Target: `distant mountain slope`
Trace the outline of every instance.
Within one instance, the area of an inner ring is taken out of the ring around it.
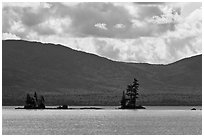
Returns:
[[[3,105],[23,105],[24,103],[26,93],[33,93],[34,91],[45,96],[47,105],[57,105],[61,104],[76,105],[118,105],[121,98],[122,91],[126,89],[126,85],[132,82],[133,78],[136,77],[140,83],[140,100],[137,102],[146,105],[201,105],[202,99],[202,56],[200,55],[184,59],[168,65],[158,65],[116,62],[96,55],[74,50],[61,45],[48,44],[44,44],[37,42],[31,42],[19,40],[7,40],[2,42],[2,95]]]

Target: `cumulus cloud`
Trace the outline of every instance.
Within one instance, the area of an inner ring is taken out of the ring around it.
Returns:
[[[127,27],[123,24],[116,24],[114,27],[118,29],[121,29]]]
[[[177,7],[170,8],[166,6],[167,7],[162,8],[163,14],[159,16],[153,16],[152,19],[148,20],[151,22],[158,24],[164,24],[177,23],[182,20],[182,19],[180,15],[181,13],[181,9]]]
[[[96,48],[96,52],[100,55],[108,58],[113,60],[117,60],[121,57],[119,57],[120,53],[120,50],[119,49],[114,47],[114,45],[111,45],[106,42],[109,42],[105,40],[93,39],[94,44]]]
[[[153,16],[159,16],[163,13],[160,8],[155,6],[137,6],[133,3],[127,3],[123,4],[119,3],[74,3],[70,4],[60,3],[47,3],[45,4],[37,4],[32,8],[30,4],[26,4],[23,6],[17,6],[20,4],[9,6],[9,4],[5,4],[3,10],[3,18],[4,32],[7,32],[13,24],[17,23],[24,27],[26,33],[32,30],[37,33],[46,35],[50,33],[51,35],[60,31],[56,31],[56,28],[65,32],[63,33],[68,33],[74,37],[86,37],[90,36],[95,37],[118,38],[137,38],[141,36],[155,36],[155,32],[164,33],[172,28],[168,25],[163,25],[161,28],[159,25],[150,23],[145,21],[144,19],[149,18]],[[59,21],[65,19],[63,18],[68,18],[67,24],[63,22],[64,26],[58,25]],[[56,18],[58,22],[53,23]],[[133,15],[133,13],[137,13],[137,16]],[[100,29],[106,30],[108,31],[100,31]],[[118,27],[118,31],[114,29]],[[95,30],[95,27],[100,28]],[[56,26],[52,26],[55,24]]]
[[[169,14],[165,14],[160,16],[153,16],[151,21],[150,19],[150,21],[157,24],[161,24],[176,23],[179,19],[179,18],[178,14],[167,13]]]
[[[144,62],[150,63],[154,62],[155,63],[162,63],[171,62],[173,58],[167,53],[167,47],[165,42],[163,39],[151,38],[145,38],[131,39],[121,40],[119,41],[114,39],[102,38],[103,39],[96,38],[98,39],[94,39],[94,44],[95,44],[97,48],[97,53],[98,51],[99,55],[107,57],[114,60],[134,62],[138,62],[140,63],[146,61]]]
[[[146,28],[144,27],[148,24],[144,21],[138,20],[137,19],[133,19],[132,22],[132,27],[135,28]]]
[[[32,28],[37,32],[39,33],[37,34],[46,35],[60,34],[64,33],[63,31],[65,30],[62,28],[67,27],[71,25],[71,19],[67,17],[68,18],[50,18],[43,22],[39,24]]]
[[[81,3],[76,6],[77,7],[71,8],[70,9],[70,15],[72,19],[72,30],[71,30],[75,36],[82,37],[88,36],[97,37],[107,37],[111,38],[116,37],[120,37],[119,34],[121,34],[116,32],[111,28],[113,28],[115,24],[126,24],[130,26],[130,19],[131,17],[128,12],[124,7],[118,6],[113,5],[115,4],[109,3]],[[106,31],[100,31],[100,29],[95,29],[95,24],[99,27]],[[67,11],[67,6],[66,9]]]
[[[4,40],[11,39],[20,40],[20,38],[14,34],[8,33],[3,33],[2,36],[3,41]]]
[[[163,33],[172,28],[168,25],[161,27],[158,25],[146,22],[149,27],[133,25],[133,20],[138,20],[138,22],[143,22],[143,19],[162,14],[162,12],[159,7],[149,7],[141,6],[137,7],[134,3],[123,3],[125,4],[117,3],[81,3],[71,7],[62,4],[54,3],[53,8],[57,11],[60,16],[65,16],[65,15],[69,16],[72,20],[72,27],[66,28],[67,32],[71,32],[74,36],[79,37],[83,37],[90,36],[95,37],[118,38],[137,38],[141,36],[154,36],[155,32],[159,32]],[[122,34],[120,30],[116,31],[114,27],[122,27],[123,29]],[[95,24],[96,25],[106,31],[101,31],[94,28]],[[115,24],[124,24],[118,26]],[[133,15],[137,13],[137,16]],[[101,22],[101,24],[97,24]]]
[[[95,27],[100,29],[107,30],[108,30],[106,26],[108,24],[102,23],[98,23],[94,25]]]
[[[161,5],[166,3],[164,2],[135,2],[135,4],[142,5]]]
[[[49,3],[45,2],[38,2],[40,3],[34,2],[4,2],[2,6],[5,7],[18,7],[25,8],[23,7],[36,8],[40,8],[38,7],[46,8],[50,8],[50,7]]]
[[[47,4],[45,3],[33,3],[33,5],[30,3],[3,3],[3,32],[10,32],[20,36],[23,38],[27,35],[33,30],[35,30],[36,26],[42,23],[48,19],[50,15],[49,16],[49,12],[50,12]],[[38,31],[42,31],[43,28],[39,29],[38,30]]]
[[[162,36],[163,37],[169,38],[182,39],[190,37],[201,37],[202,33],[202,9],[200,8],[198,9],[197,9],[191,13],[179,23],[175,25],[175,31],[169,32],[169,31]]]

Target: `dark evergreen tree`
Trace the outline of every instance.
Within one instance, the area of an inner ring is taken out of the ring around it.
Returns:
[[[43,109],[45,108],[45,101],[43,96],[41,96],[39,100],[38,108]]]
[[[136,98],[138,98],[139,92],[138,94],[139,85],[138,80],[134,78],[133,83],[134,84],[131,84],[127,85],[126,94],[125,96],[125,94],[123,91],[123,94],[121,102],[121,108],[132,108],[130,109],[136,108]],[[126,100],[126,95],[127,95],[128,97]]]
[[[36,101],[37,103],[38,101],[38,97],[36,92],[34,93],[34,97]]]
[[[29,94],[27,94],[26,100],[26,104],[31,104],[32,102],[31,98]]]
[[[35,97],[32,97],[32,108],[36,108],[37,107],[37,103]]]
[[[44,104],[45,102],[44,96],[41,96],[41,99]]]
[[[133,102],[135,105],[136,107],[136,100],[138,97],[139,93],[138,92],[139,88],[139,84],[137,79],[134,78],[133,85],[132,84],[133,88],[132,86],[133,98],[134,98]]]
[[[24,108],[28,109],[32,108],[35,108],[35,101],[33,97],[32,97],[28,94],[27,93],[26,102],[26,106],[25,104]]]
[[[40,109],[38,108],[43,109],[45,108],[45,100],[43,96],[39,96],[41,97],[39,99],[38,96],[36,92],[35,92],[33,97],[31,97],[28,93],[26,99],[26,103],[24,107],[24,108],[29,109]]]
[[[123,95],[121,101],[121,108],[125,108],[126,106],[126,97],[124,96],[126,96],[124,91],[123,90]]]
[[[132,91],[133,87],[132,84],[129,84],[127,87],[126,91],[126,95],[129,96],[130,100],[132,100],[133,96],[134,96]]]

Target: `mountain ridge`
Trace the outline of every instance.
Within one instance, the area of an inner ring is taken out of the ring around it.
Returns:
[[[45,96],[48,105],[68,104],[69,105],[118,105],[122,94],[122,91],[126,89],[127,84],[131,83],[134,77],[138,78],[140,83],[140,100],[137,102],[146,105],[202,105],[202,55],[195,56],[188,59],[183,59],[169,65],[158,65],[145,63],[134,63],[118,62],[90,53],[75,50],[59,44],[55,44],[17,40],[7,40],[2,42],[2,89],[3,105],[22,105],[26,94],[36,91]]]
[[[139,62],[141,63],[136,62],[122,61],[114,60],[107,58],[103,56],[102,56],[92,53],[80,50],[74,49],[70,47],[66,46],[62,44],[50,43],[49,41],[48,43],[46,42],[35,41],[21,40],[9,39],[5,39],[7,40],[1,40],[4,41],[15,41],[13,42],[18,41],[33,43],[38,43],[43,45],[47,45],[58,46],[70,49],[74,51],[80,52],[88,54],[102,58],[106,59],[110,61],[122,63],[135,64],[140,64],[155,65],[159,65],[157,66],[164,65],[170,65],[182,60],[183,60],[193,57],[202,55],[203,54],[199,54],[190,56],[183,58],[180,59],[171,63],[165,64],[160,63],[162,64],[157,63],[159,64],[155,63],[156,64],[152,63],[143,62],[145,63],[143,63]]]

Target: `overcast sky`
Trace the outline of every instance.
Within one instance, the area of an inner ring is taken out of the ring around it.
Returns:
[[[75,49],[96,54],[113,60],[144,63],[165,64],[173,62],[183,58],[203,53],[202,52],[202,3],[150,3],[3,3],[2,22],[3,39],[14,39],[33,40],[42,42],[57,43],[62,44]]]

